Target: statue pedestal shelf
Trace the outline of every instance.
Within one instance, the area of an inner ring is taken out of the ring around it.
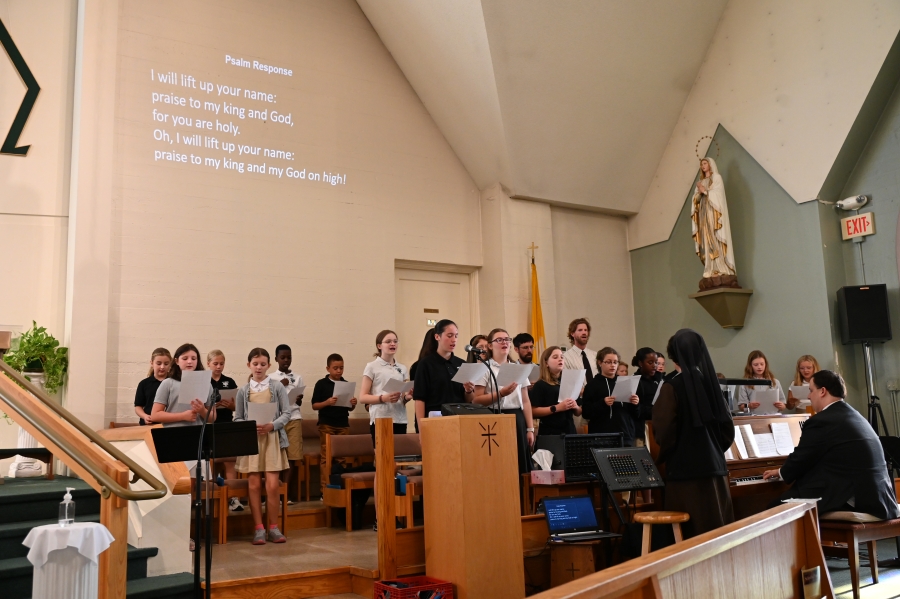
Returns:
[[[689,298],[697,300],[704,309],[724,328],[740,328],[744,327],[744,322],[749,303],[749,299],[753,292],[751,289],[733,288],[719,288],[700,292],[690,295]]]

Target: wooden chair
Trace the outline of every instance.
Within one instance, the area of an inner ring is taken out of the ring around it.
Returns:
[[[352,531],[352,490],[374,489],[375,472],[357,472],[342,474],[342,488],[330,488],[327,484],[324,491],[323,502],[326,508],[326,527],[332,527],[332,508],[345,508],[346,531]],[[320,476],[328,477],[332,469],[333,461],[338,458],[367,458],[374,459],[375,454],[371,436],[368,432],[366,434],[350,435],[327,435],[326,442],[325,472],[320,472]]]
[[[689,514],[683,512],[663,511],[651,511],[647,512],[639,512],[634,515],[634,522],[643,524],[642,551],[642,557],[650,552],[650,548],[652,528],[653,524],[671,524],[672,526],[676,544],[682,542],[683,539],[680,524],[689,521]]]
[[[224,490],[220,497],[219,540],[220,545],[227,543],[228,503],[232,497],[249,498],[249,478],[240,478],[225,481],[225,486],[220,488]],[[286,536],[287,499],[287,486],[284,481],[280,481],[278,496],[280,500],[280,529]],[[265,492],[265,474],[262,476],[262,491]],[[272,506],[266,505],[267,512]],[[244,513],[250,514],[249,507]],[[264,518],[265,523],[268,518]]]
[[[880,520],[867,514],[852,512],[831,512],[821,515],[819,523],[821,541],[825,554],[848,558],[854,599],[859,599],[859,543],[866,543],[869,551],[869,565],[874,585],[878,583],[878,571],[876,541],[900,536],[900,519],[888,520]],[[835,543],[846,543],[846,547],[838,547]]]
[[[310,491],[311,473],[313,468],[319,468],[320,460],[320,439],[317,422],[307,419],[303,419],[301,425],[303,445],[303,478],[305,483],[306,499],[308,502],[311,498]]]
[[[405,469],[401,468],[399,472],[408,476],[405,496],[397,496],[396,518],[404,518],[404,528],[409,528],[413,526],[413,509],[415,497],[421,497],[423,492],[423,478],[419,469]],[[394,435],[394,456],[422,455],[420,434]]]

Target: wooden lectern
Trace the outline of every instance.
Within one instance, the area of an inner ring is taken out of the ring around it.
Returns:
[[[423,458],[426,575],[452,582],[455,586],[457,599],[521,599],[525,596],[522,530],[519,500],[516,424],[514,415],[469,415],[428,418],[420,423]]]

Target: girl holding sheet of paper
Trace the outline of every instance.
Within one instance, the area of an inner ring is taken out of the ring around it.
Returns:
[[[550,346],[541,354],[540,363],[541,378],[531,388],[528,392],[532,407],[532,415],[540,420],[539,435],[550,435],[577,434],[573,417],[582,415],[582,408],[578,402],[577,393],[575,398],[560,398],[560,384],[564,366],[564,358],[561,348],[554,346]]]
[[[215,392],[211,384],[208,389],[208,394],[204,397],[180,397],[182,376],[182,371],[204,371],[200,358],[199,350],[192,344],[187,343],[177,348],[169,372],[168,378],[161,383],[156,394],[151,414],[154,423],[173,424],[182,422],[192,424],[200,424],[199,418],[206,418],[208,410],[205,406],[211,405]],[[209,422],[216,421],[216,411],[212,410],[209,416]],[[189,405],[190,409],[180,409]]]
[[[375,343],[376,348],[375,359],[366,365],[361,384],[360,402],[369,405],[370,429],[374,444],[375,436],[375,418],[392,418],[394,434],[406,434],[408,423],[406,405],[412,398],[412,384],[402,385],[408,378],[408,372],[406,367],[395,360],[399,342],[397,334],[390,330],[383,330],[376,336]]]
[[[637,446],[645,446],[645,423],[652,419],[652,413],[653,403],[657,396],[663,382],[663,374],[657,371],[657,359],[658,353],[650,347],[643,347],[637,351],[631,362],[632,366],[637,367],[636,375],[641,376],[637,386],[636,394],[639,398],[638,411],[638,419],[635,424],[635,442]]]
[[[264,348],[255,348],[248,354],[248,367],[252,373],[249,382],[239,389],[235,401],[234,422],[256,420],[259,452],[254,456],[238,456],[236,463],[236,471],[249,474],[249,502],[255,525],[253,545],[264,545],[267,540],[274,543],[285,543],[286,539],[277,526],[279,498],[280,472],[289,467],[286,449],[289,443],[285,428],[290,418],[290,405],[284,385],[266,374],[270,366],[270,356]],[[265,486],[267,502],[268,536],[262,522],[261,503],[261,483],[262,473],[266,473]],[[261,418],[254,417],[256,412],[268,412],[274,416],[270,421],[263,422]],[[257,405],[272,405],[274,409],[250,408]]]
[[[762,404],[754,398],[754,391],[763,391],[771,389],[777,391],[778,401],[773,402],[774,408],[783,412],[787,407],[786,400],[781,385],[769,368],[767,358],[761,350],[753,350],[748,356],[747,362],[744,373],[744,379],[764,379],[772,381],[772,387],[760,386],[741,386],[738,393],[739,409],[746,409],[747,405],[752,410],[760,408]]]
[[[628,402],[615,401],[614,390],[618,379],[617,372],[620,361],[619,353],[611,347],[604,347],[597,355],[598,374],[586,385],[583,395],[583,417],[589,420],[588,433],[623,433],[624,446],[633,446],[635,441],[635,424],[638,419],[638,411],[639,397],[635,394],[631,395]]]
[[[810,355],[803,355],[798,359],[795,370],[795,376],[791,387],[806,387],[806,393],[801,397],[794,397],[793,390],[789,390],[787,401],[787,406],[788,410],[793,410],[798,413],[806,413],[806,408],[800,404],[801,400],[806,400],[808,396],[808,388],[813,375],[821,369],[818,362],[814,356]]]
[[[489,406],[499,404],[502,413],[515,415],[517,427],[517,441],[519,469],[520,473],[530,472],[531,468],[530,448],[534,446],[535,434],[531,404],[529,399],[527,386],[522,386],[515,382],[510,383],[497,390],[494,384],[495,377],[499,381],[500,367],[508,363],[512,340],[507,331],[495,327],[488,336],[490,358],[488,364],[493,372],[494,378],[486,371],[483,378],[475,383],[475,403]]]

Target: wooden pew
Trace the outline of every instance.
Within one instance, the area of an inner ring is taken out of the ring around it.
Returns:
[[[820,566],[821,594],[829,597],[835,595],[820,544],[815,505],[804,504],[785,504],[713,531],[557,587],[533,596],[542,599],[603,599],[620,597],[629,599],[717,597],[738,596],[748,598],[803,596],[800,574],[801,568]]]

